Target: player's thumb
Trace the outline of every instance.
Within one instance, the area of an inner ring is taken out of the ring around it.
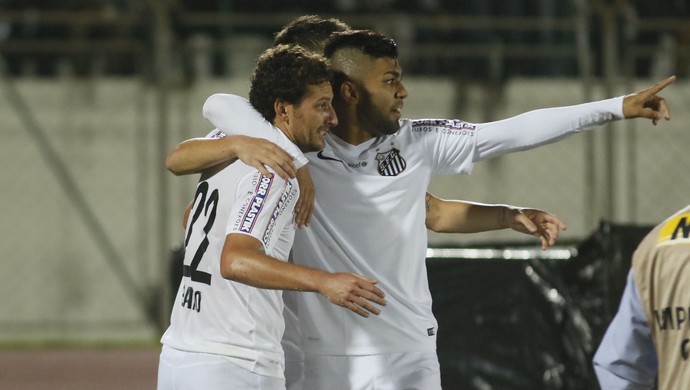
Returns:
[[[529,233],[533,233],[537,232],[538,229],[535,223],[523,213],[519,213],[517,217],[517,222],[521,224]]]

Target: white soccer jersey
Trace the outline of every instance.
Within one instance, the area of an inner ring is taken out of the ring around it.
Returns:
[[[435,351],[437,323],[432,313],[432,300],[428,285],[425,262],[427,235],[425,224],[425,192],[433,175],[467,172],[471,171],[476,138],[474,125],[456,121],[414,121],[404,120],[400,131],[390,136],[372,139],[360,145],[350,145],[335,137],[329,137],[324,151],[310,155],[310,172],[317,187],[314,213],[311,226],[296,237],[293,253],[294,261],[334,272],[355,272],[378,280],[381,289],[385,291],[387,304],[378,317],[358,318],[345,311],[328,309],[328,301],[313,297],[298,297],[303,346],[307,353],[362,355],[415,351]]]
[[[380,287],[386,294],[387,304],[378,316],[363,318],[336,307],[320,296],[300,294],[298,298],[303,347],[306,353],[336,355],[362,355],[436,350],[437,323],[432,311],[432,301],[428,286],[425,261],[427,243],[424,196],[431,178],[438,175],[470,172],[475,161],[552,142],[571,134],[622,116],[622,97],[594,103],[535,111],[501,121],[479,124],[443,119],[402,120],[400,130],[392,135],[372,139],[359,145],[350,145],[329,133],[324,151],[308,154],[311,174],[317,187],[314,213],[310,227],[297,232],[293,253],[294,262],[336,272],[353,272],[377,279]],[[268,129],[242,129],[233,125],[233,118],[238,115],[246,118],[259,115],[248,104],[236,101],[208,118],[223,132],[258,136]],[[215,95],[208,100],[224,101],[228,95]]]
[[[160,341],[167,346],[181,350],[222,355],[255,373],[283,378],[284,358],[280,342],[285,328],[282,316],[283,306],[281,291],[255,288],[244,284],[224,279],[220,273],[220,259],[226,235],[234,233],[251,235],[262,243],[266,254],[282,260],[287,260],[294,236],[294,208],[300,193],[296,179],[285,181],[277,175],[266,177],[253,168],[238,161],[198,184],[185,238],[184,274],[173,307],[170,326]]]

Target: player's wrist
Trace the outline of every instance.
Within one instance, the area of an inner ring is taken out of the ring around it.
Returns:
[[[231,136],[227,136],[223,138],[224,146],[223,150],[225,151],[225,157],[231,159],[235,158],[239,158],[239,154],[242,147],[242,137],[244,136],[238,135],[233,135]]]
[[[501,224],[500,223],[501,228],[506,229],[513,228],[514,224],[518,222],[518,216],[522,211],[522,209],[506,205],[502,206],[502,214],[501,212],[502,217]]]
[[[320,270],[311,268],[307,268],[307,272],[303,276],[301,280],[303,284],[303,291],[315,292],[325,296],[327,296],[329,276],[333,274]]]

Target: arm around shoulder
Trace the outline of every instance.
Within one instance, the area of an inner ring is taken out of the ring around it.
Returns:
[[[275,142],[275,133],[271,124],[252,106],[248,100],[238,95],[217,93],[210,96],[205,102],[202,110],[203,116],[213,124],[217,128],[229,135],[242,135],[267,139]]]
[[[165,162],[166,168],[172,173],[178,176],[199,173],[212,166],[237,158],[237,153],[234,148],[234,143],[230,137],[224,137],[222,138],[194,138],[183,141],[168,153]]]

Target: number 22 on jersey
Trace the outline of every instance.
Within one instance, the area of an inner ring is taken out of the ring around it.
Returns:
[[[207,182],[202,182],[199,185],[195,194],[193,204],[195,206],[191,220],[188,224],[185,240],[185,250],[188,254],[191,250],[194,250],[194,256],[189,264],[183,264],[183,278],[191,278],[191,282],[196,282],[211,285],[211,274],[198,269],[200,263],[209,245],[208,234],[212,227],[215,220],[219,196],[216,188],[208,195],[209,186]],[[182,305],[198,312],[201,310],[201,295],[200,291],[194,291],[192,287],[188,285],[184,293],[184,297]],[[203,223],[204,238],[196,249],[188,247],[190,239],[193,229],[200,228]],[[189,257],[185,256],[185,260]]]

